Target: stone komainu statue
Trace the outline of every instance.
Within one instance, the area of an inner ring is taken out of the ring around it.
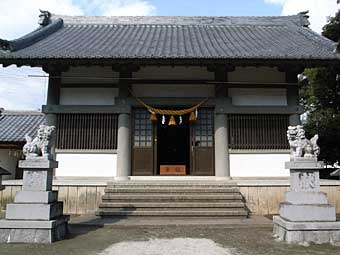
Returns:
[[[55,134],[55,126],[52,126],[40,125],[37,132],[37,136],[33,139],[29,136],[25,135],[26,143],[23,148],[23,154],[25,155],[26,159],[31,158],[37,158],[52,159],[51,150],[52,147],[55,139],[54,140]]]
[[[299,125],[297,126],[290,126],[288,127],[287,136],[290,147],[290,154],[291,160],[295,160],[297,158],[306,158],[317,159],[318,156],[320,152],[320,148],[317,144],[318,139],[318,135],[315,135],[312,139],[308,140],[305,136],[305,132],[303,128],[303,126]]]

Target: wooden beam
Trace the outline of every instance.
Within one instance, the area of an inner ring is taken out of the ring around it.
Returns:
[[[174,107],[172,106],[186,107],[190,107],[195,105],[201,101],[205,99],[206,98],[199,98],[195,97],[195,98],[190,97],[186,97],[180,98],[182,97],[172,98],[153,98],[147,97],[149,98],[141,98],[144,102],[152,106],[157,107],[163,107],[169,106]],[[132,98],[130,98],[128,103],[132,106],[135,107],[143,107],[138,101]],[[211,98],[202,106],[205,107],[214,107],[215,105],[215,98]]]
[[[107,83],[62,83],[61,86],[61,88],[118,88],[118,86],[117,84]]]
[[[76,114],[97,113],[111,113],[115,114],[126,113],[131,113],[131,106],[129,105],[120,105],[108,106],[104,106],[96,105],[98,106],[80,105],[43,105],[42,108],[42,112],[46,114],[57,114],[72,113]]]
[[[294,66],[300,66],[307,68],[326,66],[330,66],[339,65],[339,59],[306,59],[302,60],[298,59],[226,59],[170,59],[119,59],[74,59],[68,58],[60,59],[52,58],[36,59],[32,58],[26,59],[0,59],[0,63],[5,66],[12,65],[23,66],[23,65],[35,67],[41,67],[45,65],[65,65],[69,66],[86,65],[106,65],[115,66],[132,64],[137,66],[150,65],[160,66],[167,65],[192,66],[223,65],[225,65],[226,61],[231,65],[236,66],[272,66],[270,67],[287,65]]]
[[[216,107],[216,112],[218,113],[233,114],[288,114],[299,114],[303,113],[303,108],[299,106],[286,106],[288,107],[282,106],[233,106],[232,104],[232,106],[221,108]]]

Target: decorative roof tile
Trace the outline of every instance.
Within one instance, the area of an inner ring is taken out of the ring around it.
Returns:
[[[37,112],[28,112],[24,111],[20,112],[14,111],[5,111],[0,114],[0,143],[12,143],[25,142],[25,135],[35,136],[36,133],[39,126],[40,125],[45,123],[45,117],[43,113]]]
[[[159,17],[155,16],[145,17],[90,17],[52,16],[52,23],[41,28],[22,38],[9,42],[9,51],[0,51],[0,60],[17,59],[166,59],[245,59],[326,60],[335,60],[340,59],[340,55],[335,52],[336,44],[309,29],[305,13],[291,16],[267,17]]]

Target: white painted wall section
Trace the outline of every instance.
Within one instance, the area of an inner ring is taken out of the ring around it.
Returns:
[[[146,66],[148,67],[143,67],[137,72],[133,73],[133,78],[150,79],[167,79],[200,80],[200,79],[207,80],[214,80],[214,72],[208,72],[207,67],[191,66],[186,67],[184,66],[178,66],[174,67],[168,66],[160,66],[162,67],[154,66]]]
[[[215,87],[212,85],[190,85],[186,84],[180,85],[176,85],[154,84],[149,84],[145,85],[133,85],[132,88],[134,95],[140,97],[215,97]]]
[[[285,72],[280,72],[277,68],[273,67],[274,68],[266,67],[237,67],[235,71],[233,72],[228,73],[228,81],[231,82],[237,82],[258,83],[270,83],[268,84],[275,83],[282,83],[286,82],[286,79]]]
[[[75,177],[115,177],[117,173],[117,154],[99,154],[95,153],[91,154],[63,153],[57,153],[56,158],[59,163],[59,166],[56,170],[56,176]]]
[[[12,155],[12,154],[10,149],[0,149],[0,166],[11,173],[11,175],[5,175],[3,176],[3,180],[6,180],[15,179],[15,174],[18,160],[19,159]]]
[[[118,97],[118,88],[61,88],[60,95],[60,104],[63,105],[115,105],[115,97]]]
[[[103,66],[87,66],[89,67],[81,66],[76,67],[70,67],[68,71],[62,73],[62,84],[72,83],[73,84],[79,84],[80,87],[83,84],[117,84],[118,82],[119,73],[113,71],[111,66],[101,67]]]
[[[287,94],[286,89],[275,88],[271,89],[267,88],[232,88],[228,90],[229,97],[232,97],[232,105],[243,106],[287,106]]]
[[[289,176],[289,170],[284,168],[284,163],[290,160],[290,156],[287,152],[286,154],[230,154],[230,169],[231,177],[285,177]]]

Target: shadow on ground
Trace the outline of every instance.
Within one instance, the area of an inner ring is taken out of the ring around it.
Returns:
[[[146,241],[152,239],[166,239],[181,238],[210,239],[222,246],[231,250],[233,255],[319,255],[323,254],[332,255],[336,255],[340,254],[340,247],[328,245],[312,245],[308,247],[293,245],[288,245],[284,243],[274,241],[272,237],[272,226],[268,224],[256,224],[228,225],[224,224],[218,225],[191,225],[183,226],[173,225],[149,226],[116,224],[103,226],[95,219],[79,222],[75,218],[70,225],[72,233],[71,238],[66,240],[47,245],[17,244],[0,244],[0,255],[16,255],[20,254],[31,255],[49,255],[53,254],[92,255],[98,254],[113,244],[126,241]],[[161,252],[156,255],[163,255]]]

